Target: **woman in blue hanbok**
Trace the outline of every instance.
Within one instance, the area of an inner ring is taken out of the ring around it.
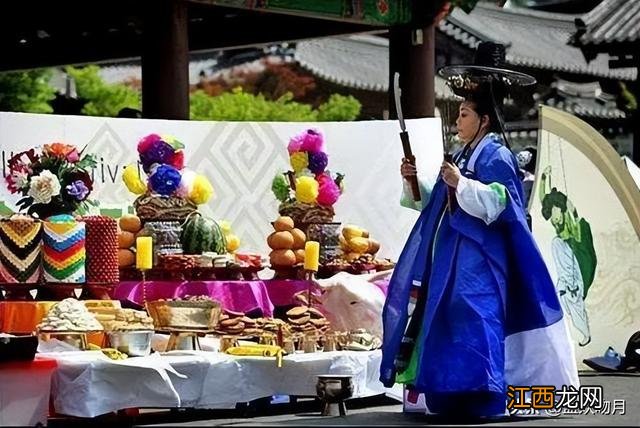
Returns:
[[[556,386],[578,384],[575,360],[558,298],[547,269],[527,225],[517,161],[504,141],[499,107],[505,90],[511,85],[535,82],[530,76],[501,69],[482,66],[504,58],[504,46],[483,42],[476,53],[476,66],[454,66],[442,71],[455,93],[464,97],[457,120],[458,138],[465,146],[454,154],[452,162],[443,162],[437,181],[432,185],[418,176],[421,190],[421,204],[417,207],[410,197],[406,180],[402,204],[422,211],[407,241],[391,278],[383,313],[384,333],[380,380],[388,387],[397,382],[403,383],[411,390],[424,394],[429,413],[462,416],[486,416],[505,415],[508,386]],[[415,167],[403,161],[401,172],[404,178],[416,174]]]

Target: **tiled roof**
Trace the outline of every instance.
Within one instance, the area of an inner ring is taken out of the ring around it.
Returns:
[[[577,116],[602,119],[626,119],[626,113],[617,108],[615,96],[602,92],[599,83],[595,82],[587,83],[577,83],[560,80],[553,83],[554,93],[544,100],[544,104],[564,110]]]
[[[544,104],[549,106],[554,107],[581,117],[604,119],[625,119],[626,115],[624,112],[614,107],[599,105],[595,99],[586,99],[574,97],[569,97],[555,98],[555,97],[547,100]]]
[[[99,74],[106,83],[116,83],[125,82],[131,80],[141,80],[142,74],[140,65],[136,63],[137,64],[115,64],[101,67]],[[214,59],[202,60],[190,61],[189,66],[189,84],[198,84],[200,72],[209,69],[218,62]]]
[[[624,80],[634,80],[637,73],[635,68],[610,69],[608,63],[609,57],[605,54],[601,54],[588,64],[579,48],[568,43],[571,36],[575,31],[574,15],[561,14],[518,8],[501,8],[485,3],[479,3],[469,15],[456,8],[448,17],[439,24],[439,30],[446,35],[473,49],[481,41],[494,41],[504,43],[507,49],[506,60],[510,65],[560,71],[577,74]],[[639,4],[640,0],[628,0]]]
[[[294,56],[295,60],[302,66],[318,77],[343,86],[359,89],[381,92],[387,92],[389,85],[389,44],[388,39],[382,37],[369,35],[350,35],[307,40],[297,43]],[[435,90],[438,99],[450,99],[455,97],[446,86],[444,79],[436,75]]]
[[[640,42],[640,1],[636,0],[604,0],[590,12],[582,16],[575,19],[575,24],[577,31],[572,40],[577,45],[585,46],[591,45],[625,43],[626,42]]]
[[[370,35],[344,36],[310,40],[298,43],[294,57],[300,64],[317,76],[340,85],[360,89],[383,92],[388,91],[388,39]],[[544,103],[583,117],[613,119],[625,119],[625,113],[616,107],[615,100],[600,90],[600,85],[596,82],[581,84],[560,80],[556,85],[555,96],[547,99]],[[444,79],[436,76],[436,97],[440,99],[455,100],[455,96],[446,86]]]

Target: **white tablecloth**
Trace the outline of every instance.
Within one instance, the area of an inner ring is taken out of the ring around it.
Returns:
[[[387,389],[378,381],[381,350],[367,352],[343,351],[287,355],[281,368],[277,368],[275,358],[255,357],[238,357],[216,352],[196,351],[178,351],[118,361],[112,361],[98,351],[48,353],[43,355],[56,359],[59,365],[52,379],[52,394],[56,412],[77,417],[92,417],[121,409],[137,407],[167,408],[178,407],[207,408],[232,408],[238,403],[275,395],[315,396],[316,375],[335,374],[351,375],[354,387],[354,398],[387,393],[397,397],[398,391]]]

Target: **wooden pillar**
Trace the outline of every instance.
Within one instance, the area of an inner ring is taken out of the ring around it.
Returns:
[[[148,118],[189,120],[189,80],[188,69],[189,61],[187,4],[181,0],[156,0],[146,2],[143,39],[142,68],[142,103],[143,117]]]
[[[405,27],[395,27],[390,29],[389,56],[389,110],[391,119],[397,118],[393,90],[393,76],[396,71],[400,73],[400,87],[402,91],[402,105],[404,117],[409,118],[434,117],[435,107],[435,27],[432,25],[425,28],[413,29]]]

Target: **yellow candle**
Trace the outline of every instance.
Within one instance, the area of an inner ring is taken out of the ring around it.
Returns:
[[[304,269],[311,271],[318,271],[319,259],[319,242],[313,241],[309,241],[305,243],[305,248]]]
[[[152,239],[152,237],[138,237],[136,240],[136,268],[142,270],[151,269],[153,266]]]

